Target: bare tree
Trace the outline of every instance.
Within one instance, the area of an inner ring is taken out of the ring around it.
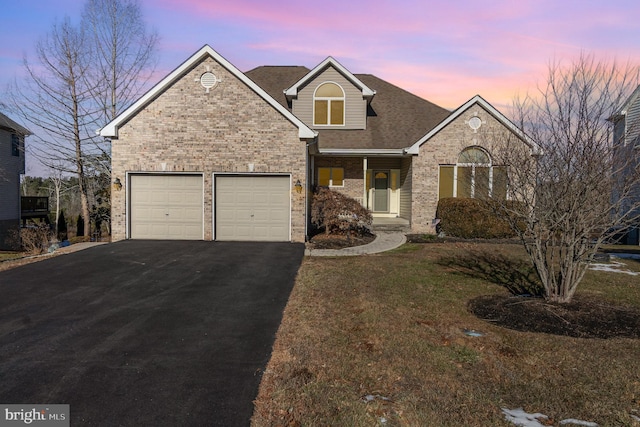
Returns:
[[[148,32],[143,18],[139,1],[135,0],[86,0],[83,15],[83,25],[91,36],[96,55],[91,66],[91,77],[97,83],[95,97],[103,116],[101,120],[106,124],[112,120],[125,108],[135,101],[141,94],[153,73],[155,66],[155,59],[158,37],[155,31]]]
[[[509,165],[509,193],[519,204],[503,205],[512,226],[519,235],[544,287],[547,300],[564,303],[571,300],[596,251],[613,233],[622,231],[636,219],[632,209],[621,209],[622,205],[629,203],[631,194],[640,182],[638,166],[638,150],[627,150],[624,157],[619,156],[616,147],[624,141],[614,144],[611,117],[638,84],[638,69],[630,66],[625,67],[598,61],[594,57],[583,55],[565,69],[557,63],[551,63],[546,84],[534,95],[515,102],[515,122],[528,139],[529,147],[513,140],[504,141],[494,152],[499,162]],[[611,197],[614,190],[618,196]]]
[[[36,63],[31,63],[25,56],[24,65],[28,76],[22,84],[14,84],[10,94],[14,108],[26,121],[42,131],[36,133],[37,144],[32,145],[42,163],[47,166],[65,173],[74,173],[78,176],[81,202],[81,214],[88,225],[89,221],[89,207],[85,168],[85,158],[90,148],[95,146],[96,111],[92,99],[92,89],[88,75],[88,66],[91,62],[92,53],[86,40],[86,35],[82,29],[75,27],[67,17],[59,24],[54,24],[51,31],[36,43]]]
[[[86,225],[85,236],[90,234],[90,207],[95,196],[89,188],[89,180],[93,175],[110,178],[110,143],[96,136],[96,131],[114,118],[140,95],[155,67],[154,59],[158,37],[155,32],[147,33],[138,0],[87,0],[80,27],[73,26],[68,18],[60,24],[55,24],[50,33],[36,44],[36,62],[32,64],[25,58],[24,63],[28,76],[22,84],[15,84],[11,92],[12,106],[38,131],[32,146],[42,164],[64,174],[73,173],[78,176],[81,201],[81,214]]]

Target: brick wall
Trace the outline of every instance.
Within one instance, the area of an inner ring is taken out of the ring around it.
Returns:
[[[315,170],[314,172],[315,180],[314,184],[317,184],[318,177],[317,174],[318,168],[325,167],[344,168],[344,187],[332,187],[331,189],[342,193],[361,202],[364,194],[364,182],[363,159],[359,157],[315,157]]]
[[[419,154],[413,157],[412,168],[412,213],[411,217],[412,233],[433,232],[432,221],[436,215],[438,195],[439,165],[450,164],[455,164],[461,151],[469,146],[479,146],[485,149],[491,155],[498,152],[507,135],[511,135],[509,131],[480,105],[475,104],[468,109],[420,147]],[[468,121],[476,115],[483,123],[475,132],[469,125]]]
[[[112,141],[112,178],[120,178],[124,186],[122,191],[112,191],[112,239],[116,241],[126,238],[126,209],[127,183],[125,177],[127,172],[200,172],[204,174],[204,240],[212,239],[212,172],[263,173],[291,173],[293,182],[299,181],[305,186],[306,144],[298,138],[298,128],[241,81],[210,57],[197,64],[141,111],[119,129],[119,138]],[[293,189],[291,202],[292,240],[302,242],[305,237],[304,191],[301,195]],[[199,77],[209,69],[222,81],[208,93],[199,82]]]

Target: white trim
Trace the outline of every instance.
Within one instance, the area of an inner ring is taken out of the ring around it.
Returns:
[[[143,109],[149,104],[164,90],[179,79],[198,62],[207,56],[211,57],[260,96],[292,123],[298,127],[299,131],[299,138],[304,139],[312,139],[316,137],[318,133],[311,129],[250,79],[243,73],[208,45],[203,46],[203,47],[157,84],[137,101],[125,110],[112,121],[98,131],[100,135],[107,138],[118,138],[118,128]]]
[[[405,149],[353,149],[331,148],[319,148],[318,151],[319,154],[328,155],[339,155],[362,156],[403,156],[405,153]]]
[[[290,99],[297,98],[298,90],[310,80],[314,78],[326,68],[331,66],[339,72],[352,83],[362,91],[363,98],[373,98],[377,91],[371,89],[362,82],[336,60],[330,56],[329,56],[292,86],[284,91],[285,96]]]
[[[180,172],[148,171],[125,171],[125,202],[126,206],[125,213],[125,224],[126,228],[125,233],[125,239],[131,239],[131,211],[130,213],[131,205],[131,175],[156,175],[160,176],[195,175],[200,175],[202,179],[202,229],[201,240],[205,240],[204,236],[205,208],[204,193],[205,189],[204,172]]]
[[[541,148],[532,140],[524,134],[508,119],[501,113],[479,95],[476,95],[453,112],[423,137],[405,150],[407,154],[419,155],[419,147],[434,136],[449,124],[460,116],[472,106],[477,103],[489,112],[495,118],[501,123],[515,134],[531,148],[531,155],[537,155],[542,154]]]
[[[293,206],[292,196],[293,186],[293,173],[246,173],[224,172],[212,172],[211,192],[212,194],[212,223],[211,221],[212,229],[212,240],[216,242],[216,225],[215,221],[216,209],[216,199],[215,195],[216,181],[216,176],[230,176],[253,177],[257,177],[261,176],[266,177],[272,176],[285,177],[289,177],[290,188],[289,189],[289,214],[288,241],[292,242],[292,228],[293,214],[292,210]]]

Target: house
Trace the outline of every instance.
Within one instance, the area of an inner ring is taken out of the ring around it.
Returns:
[[[20,175],[25,173],[25,158],[24,141],[26,136],[31,135],[29,130],[21,126],[5,115],[0,112],[0,250],[18,249],[19,242],[14,235],[19,232],[21,216]]]
[[[482,180],[492,197],[506,197],[506,187],[499,183],[507,168],[491,163],[490,143],[504,133],[521,137],[514,125],[479,95],[451,112],[372,75],[352,73],[331,56],[312,69],[304,67],[259,67],[244,74],[209,46],[203,47],[99,132],[112,141],[112,239],[171,239],[304,241],[309,231],[310,190],[315,186],[327,186],[355,198],[372,211],[375,221],[385,218],[399,222],[414,233],[431,231],[439,197],[481,197],[478,182]]]
[[[623,181],[637,172],[639,165],[633,162],[637,160],[636,150],[640,144],[640,86],[638,86],[628,99],[624,103],[608,120],[613,123],[614,128],[613,135],[613,144],[615,151],[615,173]],[[629,217],[632,221],[640,215],[640,188],[636,184],[623,194],[614,188],[612,198],[614,205],[619,205],[619,214]],[[624,244],[640,244],[640,232],[638,226],[634,226],[622,237]]]

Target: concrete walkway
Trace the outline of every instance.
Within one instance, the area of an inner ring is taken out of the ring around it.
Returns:
[[[63,254],[75,252],[96,246],[106,244],[109,242],[79,242],[81,243],[76,243],[65,247],[61,247],[55,250],[54,253]]]
[[[379,232],[373,242],[365,245],[340,249],[306,249],[305,254],[307,256],[355,256],[378,253],[388,251],[396,248],[402,245],[406,242],[406,237],[404,233],[398,232]]]

